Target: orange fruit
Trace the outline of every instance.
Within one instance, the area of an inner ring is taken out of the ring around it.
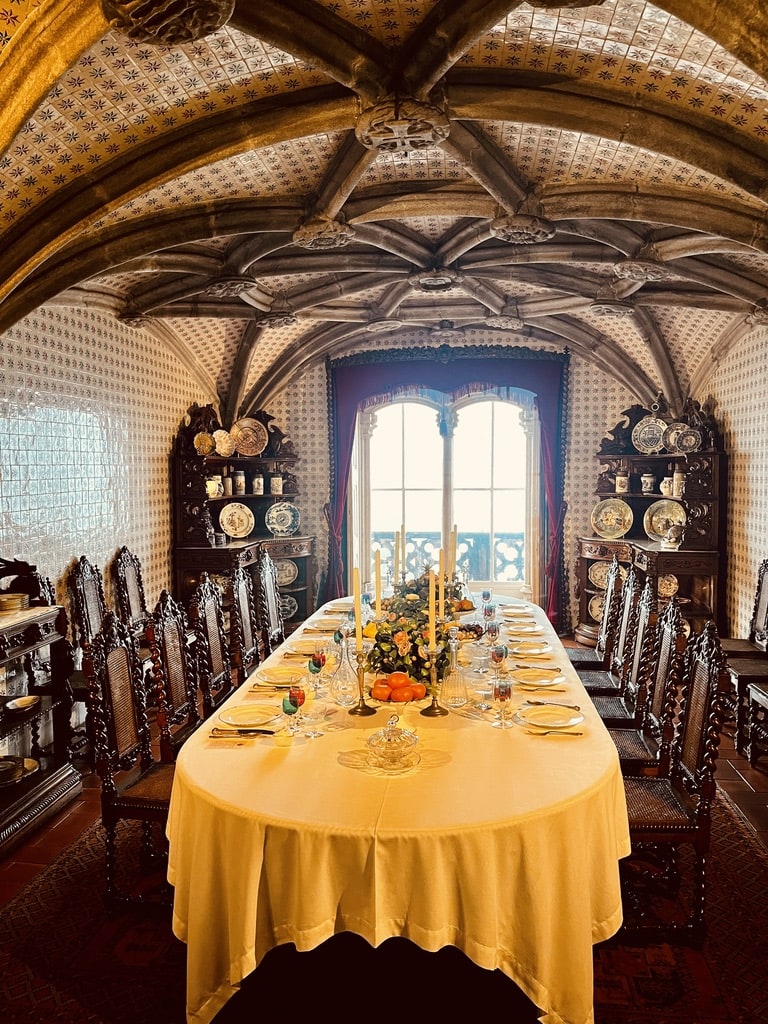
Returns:
[[[391,687],[387,684],[386,680],[380,679],[374,682],[371,688],[371,698],[379,700],[388,701],[392,692]]]
[[[398,702],[406,702],[414,699],[413,687],[409,685],[403,685],[396,688],[391,691],[391,701]]]
[[[421,699],[426,696],[426,688],[425,684],[419,682],[415,682],[411,684],[411,688],[413,692],[413,699],[417,700]]]
[[[395,689],[411,685],[413,681],[406,673],[399,671],[393,671],[387,678],[388,685],[393,689]]]

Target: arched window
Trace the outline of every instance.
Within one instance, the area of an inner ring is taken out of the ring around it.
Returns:
[[[427,564],[437,566],[438,552],[455,527],[457,534],[457,573],[469,582],[490,584],[496,593],[520,594],[540,599],[539,492],[539,433],[533,393],[520,391],[507,401],[478,392],[458,399],[424,389],[414,389],[411,396],[368,405],[358,418],[348,512],[348,561],[361,567],[364,580],[372,568],[375,550],[380,549],[383,577],[391,584],[394,570],[394,540],[398,531],[405,529],[407,572],[417,576]]]

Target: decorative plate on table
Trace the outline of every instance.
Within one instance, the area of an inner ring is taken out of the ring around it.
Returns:
[[[637,423],[632,432],[632,442],[638,452],[645,454],[653,454],[661,451],[664,446],[663,438],[667,425],[665,421],[653,416],[646,416]]]
[[[584,716],[578,711],[553,704],[541,706],[529,706],[523,705],[518,711],[514,717],[519,724],[545,729],[553,729],[568,728],[578,724],[584,720]]]
[[[40,702],[40,695],[27,695],[16,698],[10,701],[5,705],[5,710],[13,712],[23,712],[29,710]]]
[[[227,725],[243,728],[258,728],[274,722],[280,717],[280,711],[276,706],[263,704],[245,704],[221,710],[217,716],[220,721]]]
[[[35,759],[12,755],[0,756],[0,787],[13,785],[38,771],[41,764]]]
[[[213,432],[213,437],[215,444],[215,449],[216,453],[225,457],[229,457],[233,455],[235,451],[235,444],[234,440],[229,432],[223,429],[219,429]]]
[[[545,641],[522,641],[511,648],[510,653],[514,655],[531,656],[537,656],[545,654],[552,651],[551,645]]]
[[[237,452],[245,456],[259,456],[267,446],[269,439],[267,429],[260,421],[253,418],[246,417],[239,420],[233,425],[230,432]]]
[[[657,579],[657,596],[664,598],[669,598],[673,596],[677,593],[679,585],[677,577],[673,574],[660,575]]]
[[[214,438],[210,433],[204,432],[200,432],[195,435],[193,441],[194,447],[198,454],[203,455],[210,455],[215,451],[216,445]]]
[[[293,560],[284,558],[277,558],[274,561],[278,586],[287,586],[294,582],[298,576],[299,572],[298,566]]]
[[[687,521],[685,510],[679,502],[669,499],[663,499],[652,504],[645,512],[643,524],[647,537],[652,541],[662,541],[666,535],[669,528],[673,525],[685,526]]]
[[[604,595],[600,594],[601,595],[594,595],[590,600],[588,604],[588,610],[590,615],[595,621],[600,622],[602,617],[605,599]]]
[[[289,536],[295,534],[299,527],[300,521],[300,511],[293,503],[282,501],[270,506],[265,514],[265,525],[274,536]]]
[[[696,429],[692,428],[688,428],[679,434],[676,441],[677,445],[677,451],[681,453],[688,454],[698,451],[701,447],[702,441],[702,434]]]
[[[254,515],[247,506],[239,502],[231,502],[222,509],[219,516],[219,523],[223,532],[232,538],[244,538],[251,534],[255,526]]]
[[[689,429],[688,424],[683,422],[675,421],[667,426],[663,435],[663,443],[666,450],[672,453],[677,453],[679,450],[677,446],[677,441],[680,434]]]
[[[598,561],[591,564],[588,569],[587,574],[589,581],[596,587],[603,590],[606,588],[608,574],[610,569],[611,563],[607,561]],[[619,575],[622,581],[626,578],[627,570],[625,566],[619,564]]]
[[[512,622],[506,624],[506,630],[511,639],[519,636],[523,637],[533,635],[538,636],[543,635],[543,629],[534,623],[532,624]]]
[[[254,674],[254,687],[266,687],[278,689],[289,688],[296,679],[301,677],[301,672],[298,667],[280,666],[275,666],[271,667],[258,668]]]
[[[322,643],[322,641],[308,638],[289,641],[286,645],[288,652],[295,655],[300,655],[308,657],[315,653],[318,643]]]
[[[288,621],[294,618],[299,609],[298,601],[290,594],[285,595],[280,595],[280,604],[281,614],[284,620]]]
[[[561,684],[565,682],[565,677],[556,669],[528,668],[519,668],[510,672],[511,678],[516,682],[525,687],[532,687],[536,688],[554,686],[552,685]]]
[[[623,537],[629,530],[633,523],[633,513],[631,508],[623,499],[611,498],[598,502],[591,512],[591,524],[594,532],[603,539],[617,539]]]

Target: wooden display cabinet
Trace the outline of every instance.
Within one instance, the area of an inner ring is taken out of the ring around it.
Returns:
[[[721,634],[725,636],[724,609],[726,514],[726,457],[722,452],[711,450],[686,454],[669,453],[651,454],[599,454],[595,457],[599,467],[595,494],[596,502],[617,497],[631,509],[633,523],[620,538],[604,538],[597,535],[580,537],[577,541],[576,592],[579,602],[579,619],[573,634],[579,642],[592,646],[596,643],[601,607],[600,571],[593,568],[596,562],[609,562],[616,552],[620,564],[636,566],[642,582],[649,575],[654,581],[660,605],[674,593],[680,601],[683,615],[696,633],[712,618]],[[682,542],[678,549],[668,547],[664,539],[653,535],[653,518],[649,511],[659,501],[674,501],[683,508],[686,520]],[[663,478],[672,478],[684,472],[684,482],[676,494],[662,494],[660,487]],[[627,476],[626,490],[616,488],[616,477]],[[652,489],[643,490],[643,475],[654,478]]]
[[[73,669],[72,649],[67,639],[67,617],[64,609],[56,605],[30,608],[0,616],[0,754],[4,760],[0,772],[0,855],[4,853],[80,793],[82,789],[81,776],[72,764],[71,741],[72,696],[68,681]]]
[[[195,449],[195,438],[203,427],[190,415],[190,422],[180,429],[172,459],[172,480],[174,531],[174,583],[176,596],[186,605],[204,570],[223,587],[234,566],[240,564],[247,569],[254,565],[259,544],[266,547],[276,564],[283,616],[288,633],[315,610],[314,590],[315,578],[314,537],[298,534],[276,535],[269,531],[266,520],[270,508],[281,501],[293,505],[299,493],[294,469],[299,460],[290,443],[284,443],[282,432],[272,429],[266,450],[258,456],[202,454]],[[254,525],[245,536],[231,537],[221,527],[221,516],[232,503],[238,503],[250,511]],[[206,483],[213,476],[229,477],[233,481],[232,492],[214,497],[208,493]],[[270,479],[278,473],[282,480],[281,493],[270,493]],[[234,476],[244,474],[245,493],[235,493]],[[258,473],[263,479],[263,493],[254,493],[253,480]],[[256,413],[267,428],[272,417]]]

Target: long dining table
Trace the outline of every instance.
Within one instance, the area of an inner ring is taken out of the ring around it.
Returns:
[[[386,723],[393,706],[382,703],[371,717],[353,716],[326,697],[313,702],[322,722],[316,739],[282,729],[273,735],[212,735],[237,708],[249,702],[280,704],[282,695],[252,675],[184,745],[178,756],[167,829],[170,844],[168,878],[174,889],[173,930],[187,946],[187,1022],[208,1023],[273,947],[293,943],[299,952],[311,950],[339,932],[353,932],[375,947],[394,936],[406,937],[426,951],[456,946],[479,967],[507,974],[539,1009],[544,1024],[590,1024],[593,1020],[593,945],[614,935],[622,921],[618,864],[630,851],[626,804],[617,752],[543,610],[531,604],[529,629],[550,648],[530,665],[560,669],[559,685],[536,691],[514,686],[513,706],[536,698],[578,705],[583,719],[571,737],[522,726],[494,728],[492,714],[467,707],[438,718],[421,715],[425,701],[399,707],[401,725],[418,733],[417,756],[400,772],[385,771],[370,760],[365,740]],[[300,644],[329,630],[335,606],[322,608],[265,661],[262,670],[288,665],[306,669]],[[515,650],[514,620],[510,620],[510,665],[523,661]]]

